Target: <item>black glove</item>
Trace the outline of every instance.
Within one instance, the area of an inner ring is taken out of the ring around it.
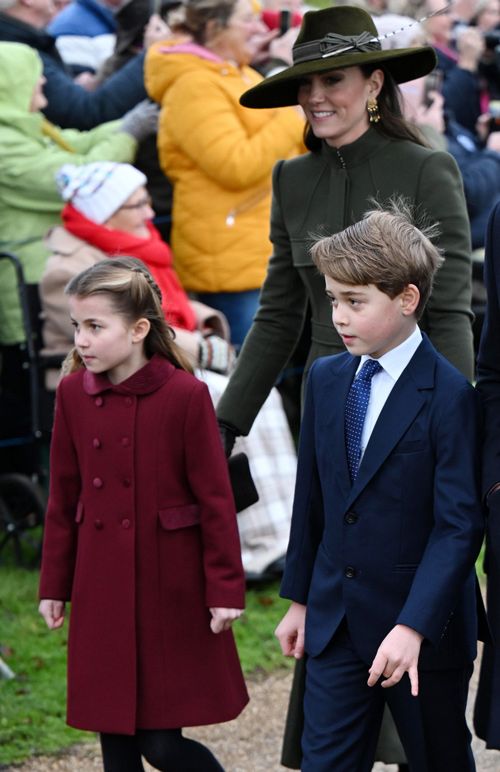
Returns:
[[[226,458],[230,458],[238,434],[237,430],[232,426],[218,420],[218,426],[222,444]]]

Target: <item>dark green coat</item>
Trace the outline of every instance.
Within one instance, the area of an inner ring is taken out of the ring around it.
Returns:
[[[293,350],[300,333],[308,300],[312,310],[312,337],[308,366],[316,357],[346,350],[332,324],[330,306],[325,296],[324,282],[311,261],[308,249],[316,238],[334,233],[361,219],[373,197],[381,202],[396,194],[401,194],[423,209],[431,219],[439,224],[441,235],[439,245],[444,251],[445,263],[438,273],[433,292],[420,326],[427,332],[436,348],[469,378],[473,378],[473,340],[472,336],[470,230],[460,173],[452,157],[446,153],[425,148],[409,141],[387,139],[370,128],[359,140],[338,150],[323,143],[321,151],[278,163],[274,169],[271,238],[274,248],[255,321],[241,351],[235,371],[216,411],[220,419],[247,435],[258,411]]]

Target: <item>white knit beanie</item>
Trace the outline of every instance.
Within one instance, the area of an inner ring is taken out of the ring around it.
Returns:
[[[88,219],[100,224],[108,220],[138,188],[146,185],[147,179],[145,175],[130,164],[107,162],[96,162],[79,166],[71,164],[66,164],[56,173],[56,182],[61,195],[65,202],[69,202]]]

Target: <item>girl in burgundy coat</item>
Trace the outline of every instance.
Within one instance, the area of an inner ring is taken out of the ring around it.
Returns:
[[[226,465],[207,388],[190,373],[164,319],[159,288],[140,261],[125,258],[97,263],[73,279],[67,287],[76,343],[66,362],[67,375],[59,385],[51,454],[51,486],[46,521],[40,589],[40,612],[52,630],[62,626],[66,600],[72,603],[68,658],[68,724],[78,728],[100,732],[105,772],[141,772],[141,757],[160,770],[221,770],[221,766],[206,747],[182,736],[181,727],[226,721],[238,716],[248,699],[230,626],[244,608],[244,581],[234,506]]]

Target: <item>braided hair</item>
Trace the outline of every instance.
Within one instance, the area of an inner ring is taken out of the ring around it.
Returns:
[[[71,279],[65,289],[65,294],[72,296],[85,297],[98,294],[108,296],[116,313],[123,316],[128,322],[133,323],[142,317],[150,321],[150,329],[144,341],[145,356],[149,359],[156,353],[166,358],[177,368],[192,372],[192,368],[187,358],[175,342],[175,332],[166,322],[162,308],[162,294],[152,275],[141,260],[130,257],[122,257],[114,259],[107,259],[97,263]],[[83,361],[74,346],[67,356],[62,367],[62,374],[66,375],[84,367]]]

